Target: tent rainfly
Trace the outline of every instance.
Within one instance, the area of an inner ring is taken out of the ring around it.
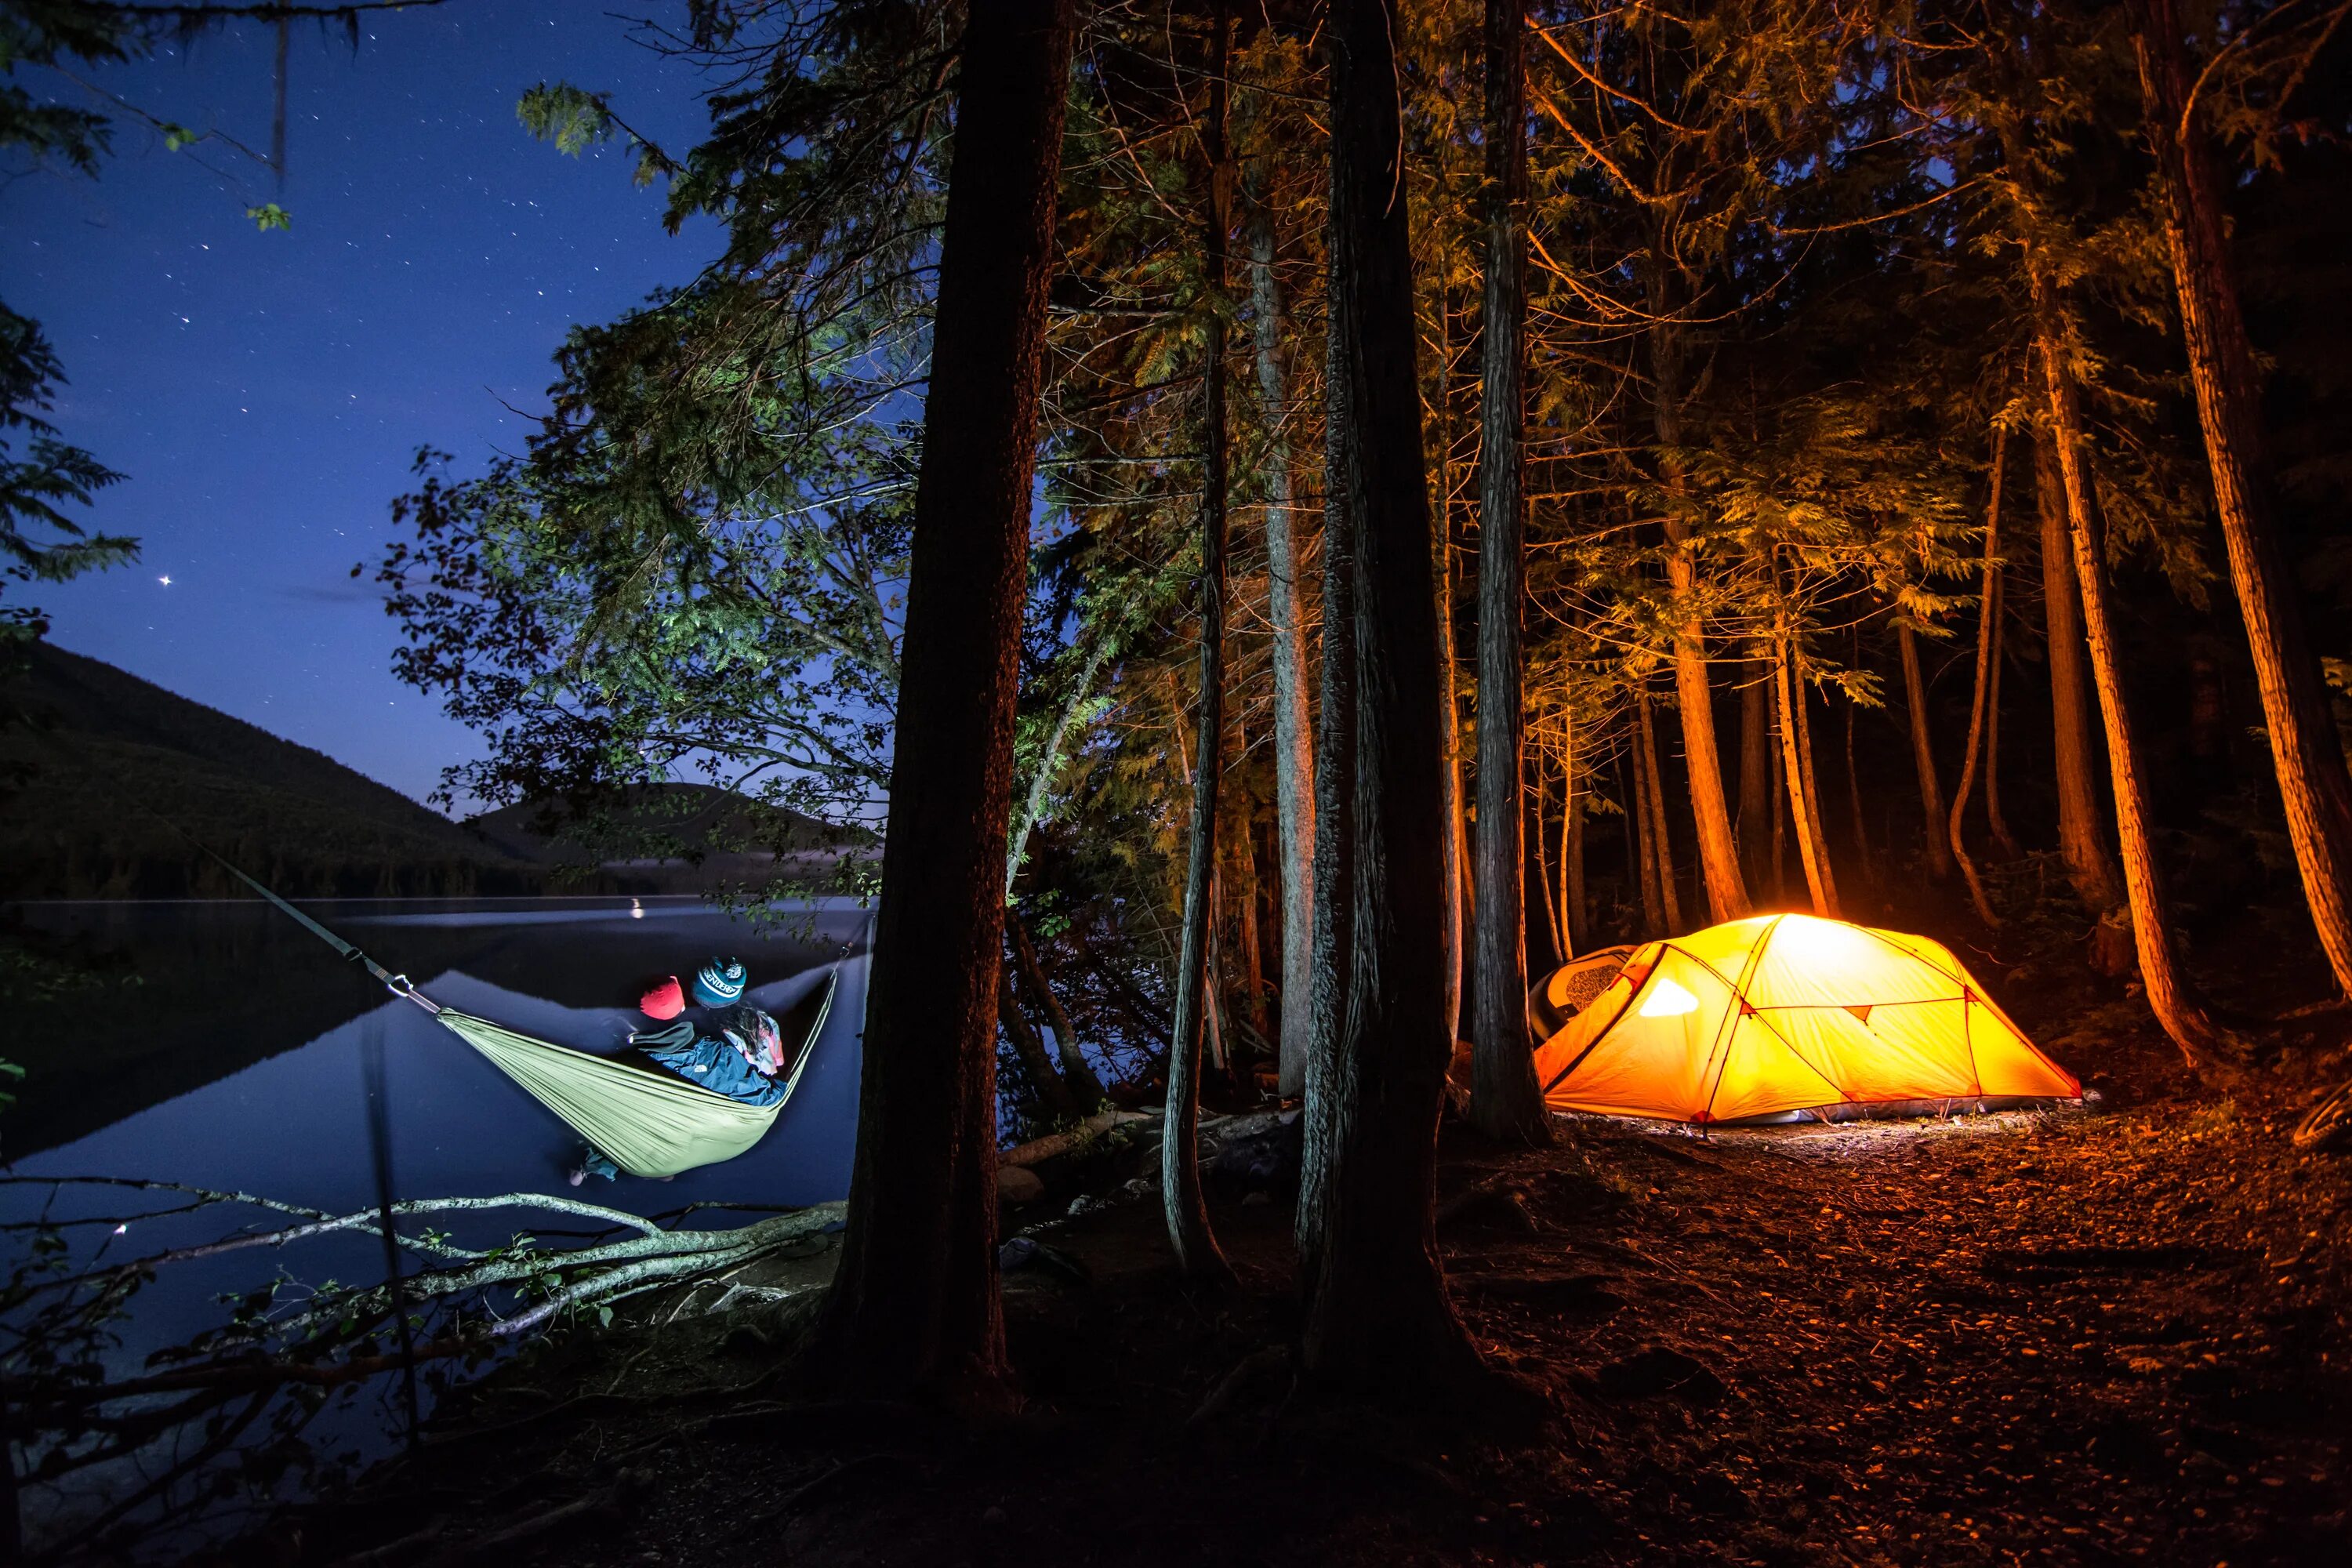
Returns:
[[[1537,1077],[1551,1109],[1704,1123],[1766,1120],[1807,1111],[1838,1119],[1866,1113],[1929,1112],[1961,1102],[1982,1110],[2029,1100],[2079,1098],[2079,1081],[2041,1053],[1945,947],[1928,939],[1796,914],[1755,916],[1638,948],[1613,983],[1537,1048]]]

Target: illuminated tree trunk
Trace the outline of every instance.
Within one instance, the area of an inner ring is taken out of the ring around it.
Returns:
[[[1723,784],[1703,625],[1697,610],[1698,584],[1687,519],[1671,510],[1665,521],[1667,581],[1675,606],[1673,660],[1690,798],[1702,876],[1714,923],[1745,917],[1750,906]],[[1653,267],[1652,301],[1660,321],[1648,332],[1654,368],[1653,416],[1661,448],[1660,469],[1668,492],[1679,504],[1687,490],[1680,453],[1681,349],[1678,328],[1667,319],[1664,266]],[[1662,868],[1666,865],[1664,833],[1660,837]],[[1669,895],[1669,919],[1678,928]]]
[[[2164,225],[2217,510],[2260,690],[2277,782],[2312,918],[2340,991],[2352,996],[2352,782],[2321,675],[2304,627],[2296,585],[2279,545],[2261,427],[2260,384],[2241,311],[2219,184],[2207,149],[2193,125],[2189,75],[2174,0],[2134,0],[2136,40],[2149,135],[2164,195]]]
[[[1537,764],[1537,787],[1528,793],[1527,806],[1529,834],[1535,846],[1537,881],[1554,964],[1564,961],[1567,951],[1563,913],[1555,896],[1549,849],[1550,834],[1542,815],[1548,794],[1538,754]]]
[[[1289,395],[1279,340],[1285,318],[1274,269],[1275,238],[1271,216],[1262,205],[1254,214],[1251,234],[1255,346],[1263,421],[1272,434],[1264,465],[1268,493],[1265,513],[1272,647],[1276,792],[1283,941],[1277,1091],[1286,1098],[1303,1093],[1312,1013],[1314,906],[1315,774],[1309,712],[1302,569],[1293,495],[1292,454],[1285,430]]]
[[[2081,456],[2084,441],[2078,391],[2068,367],[2054,288],[2038,267],[2030,268],[2041,361],[2070,527],[2070,541],[2094,684],[2104,718],[2124,878],[2144,990],[2153,1015],[2194,1069],[2213,1071],[2233,1044],[2213,1022],[2176,962],[2169,902],[2147,825],[2146,798],[2109,609],[2104,549]]]
[[[1927,719],[1926,691],[1917,652],[1916,636],[1907,623],[1897,621],[1898,651],[1908,710],[1908,724],[1925,826],[1925,841],[1930,875],[1939,881],[1948,877],[1953,869],[1944,831],[1946,815]]]
[[[1486,247],[1483,329],[1478,601],[1477,780],[1472,1085],[1467,1120],[1492,1139],[1549,1143],[1549,1123],[1534,1072],[1528,1014],[1524,819],[1524,335],[1527,307],[1524,262],[1528,170],[1525,146],[1524,17],[1520,0],[1486,0]]]
[[[1454,637],[1451,524],[1447,508],[1433,510],[1433,571],[1435,590],[1433,603],[1439,642],[1439,711],[1445,762],[1443,804],[1444,876],[1443,908],[1445,937],[1444,1009],[1450,1038],[1459,1038],[1463,1028],[1466,955],[1464,886],[1466,873],[1465,806],[1459,742],[1459,711],[1455,686],[1455,641]]]
[[[2036,434],[2035,458],[2047,654],[2052,691],[2054,760],[2060,851],[2075,895],[2106,935],[2095,946],[2094,960],[2104,973],[2125,973],[2133,963],[2122,874],[2105,847],[2097,793],[2090,694],[2084,664],[2086,653],[2070,533],[2070,510],[2055,442],[2045,428]]]
[[[1562,898],[1568,933],[1568,946],[1562,956],[1564,962],[1588,950],[1590,920],[1586,875],[1586,816],[1582,793],[1576,788],[1572,750],[1567,774],[1567,796],[1563,810],[1563,835]]]
[[[1784,779],[1796,837],[1814,913],[1824,918],[1837,918],[1839,912],[1832,868],[1822,832],[1805,752],[1808,734],[1801,710],[1802,692],[1791,671],[1792,658],[1785,634],[1780,640],[1775,675]]]
[[[1160,1179],[1163,1216],[1181,1274],[1193,1279],[1223,1280],[1232,1274],[1210,1227],[1198,1167],[1199,1084],[1205,1010],[1212,1005],[1210,945],[1218,841],[1218,792],[1224,766],[1223,655],[1228,542],[1224,329],[1221,313],[1204,311],[1202,550],[1200,578],[1200,668],[1191,820],[1172,1044],[1167,1082]],[[1211,172],[1205,237],[1210,289],[1221,295],[1225,284],[1227,233],[1224,106],[1230,30],[1222,5],[1216,12],[1215,63],[1210,79],[1210,110],[1202,135]]]
[[[1994,679],[1992,663],[2000,607],[1999,524],[2005,469],[2007,427],[1996,425],[1985,537],[1980,613],[1970,721],[1962,765],[1946,825],[1952,858],[1960,869],[1976,912],[1987,925],[1997,929],[2001,923],[1991,908],[1972,859],[1967,852],[1962,828],[1967,805],[1973,791],[1980,749],[1988,729],[1988,710]]]
[[[1329,312],[1343,385],[1332,437],[1352,551],[1357,751],[1351,782],[1353,847],[1352,969],[1337,1049],[1317,1085],[1328,1106],[1308,1159],[1324,1168],[1302,1190],[1303,1363],[1310,1376],[1395,1398],[1458,1384],[1475,1373],[1479,1358],[1449,1303],[1434,1237],[1435,1133],[1453,1042],[1444,1013],[1445,773],[1431,520],[1423,447],[1411,252],[1401,168],[1404,149],[1393,38],[1394,16],[1383,0],[1338,0],[1331,9],[1331,226]]]
[[[996,1262],[994,1039],[1003,956],[1003,868],[1047,293],[1054,260],[1059,158],[1074,25],[1067,0],[973,0],[962,32],[954,142],[940,258],[929,399],[915,500],[892,772],[859,1093],[858,1131],[841,1261],[802,1365],[813,1381],[868,1398],[928,1394],[981,1405],[1010,1400]]]
[[[1674,863],[1660,761],[1649,694],[1646,686],[1637,696],[1637,710],[1646,808],[1651,833],[1652,858],[1666,932],[1670,934],[1683,931],[1677,878]]]
[[[1629,790],[1624,803],[1626,821],[1631,826],[1633,869],[1639,890],[1644,936],[1653,938],[1668,934],[1660,897],[1654,829],[1639,721],[1629,716],[1628,761]]]

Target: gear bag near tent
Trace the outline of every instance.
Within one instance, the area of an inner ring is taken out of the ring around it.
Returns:
[[[1802,915],[1757,916],[1641,946],[1614,979],[1537,1048],[1537,1077],[1550,1109],[1711,1124],[1814,1113],[1832,1119],[2080,1098],[2080,1083],[2035,1047],[1947,948],[1925,938]]]

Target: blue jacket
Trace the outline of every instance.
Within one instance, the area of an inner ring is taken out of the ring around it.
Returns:
[[[740,1102],[761,1107],[778,1102],[785,1097],[787,1079],[782,1073],[762,1074],[751,1058],[762,1037],[760,1027],[764,1023],[766,1038],[775,1037],[775,1020],[757,1008],[740,1005],[698,1019],[689,1014],[658,1031],[632,1034],[630,1043],[659,1065],[692,1083]],[[730,1039],[730,1034],[746,1043],[740,1048]]]

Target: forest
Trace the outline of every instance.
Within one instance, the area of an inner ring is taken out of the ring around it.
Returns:
[[[548,1293],[586,1317],[467,1394],[421,1452],[266,1543],[283,1561],[634,1560],[637,1550],[832,1562],[2311,1562],[2342,1548],[2352,1179],[2352,5],[2323,0],[1711,0],[1699,4],[694,0],[647,35],[706,82],[707,138],[664,145],[596,82],[542,81],[518,111],[555,156],[620,147],[679,226],[717,219],[720,258],[626,315],[573,330],[529,447],[486,462],[421,450],[389,550],[352,570],[385,595],[399,675],[485,739],[442,789],[612,846],[628,792],[688,779],[881,839],[882,849],[732,887],[738,903],[845,893],[873,904],[854,1178],[839,1212],[769,1221],[770,1253],[700,1239],[648,1276],[647,1244]],[[1702,927],[1805,915],[1915,936],[2074,1087],[2054,1108],[1890,1097],[1879,1121],[1664,1131],[1566,1108],[1546,1042],[1577,1027],[1576,973],[1625,998]],[[382,1300],[331,1359],[290,1352],[323,1385],[391,1364]],[[488,1487],[466,1469],[492,1435],[544,1482]],[[730,1314],[688,1310],[710,1279],[766,1281]]]

